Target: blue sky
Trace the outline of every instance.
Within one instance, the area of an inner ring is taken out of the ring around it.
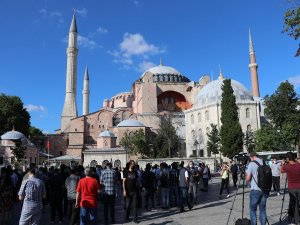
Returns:
[[[287,1],[265,0],[240,1],[236,0],[146,0],[91,0],[87,1],[35,0],[0,0],[0,24],[1,30],[0,55],[0,93],[20,96],[30,112],[31,124],[47,132],[52,132],[60,127],[60,117],[64,103],[66,67],[66,40],[74,7],[77,11],[77,20],[79,39],[77,94],[78,114],[82,114],[82,88],[85,65],[89,66],[91,96],[90,101],[90,112],[97,111],[102,105],[103,99],[111,97],[119,92],[129,91],[133,82],[138,79],[147,67],[158,64],[161,56],[164,64],[175,68],[192,80],[198,81],[203,74],[218,76],[220,64],[226,77],[238,80],[250,89],[250,82],[248,44],[248,30],[250,26],[254,43],[259,71],[260,90],[262,96],[273,93],[281,81],[289,79],[297,86],[298,94],[300,85],[299,58],[293,57],[298,43],[285,34],[281,34],[283,27],[283,15],[288,5]]]

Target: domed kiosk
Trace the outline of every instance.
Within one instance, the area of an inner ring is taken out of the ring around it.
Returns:
[[[211,128],[211,124],[217,125],[218,130],[221,126],[221,111],[222,89],[224,78],[222,74],[220,74],[219,79],[211,82],[206,85],[200,90],[195,99],[195,103],[191,109],[185,111],[186,128],[187,152],[187,156],[193,155],[201,157],[211,157],[211,154],[208,152],[206,147],[208,138],[206,133],[209,133]],[[255,100],[249,91],[239,82],[235,80],[231,80],[231,85],[236,99],[236,103],[238,107],[238,112],[241,126],[244,133],[248,130],[256,130],[260,128],[260,117],[259,102]]]

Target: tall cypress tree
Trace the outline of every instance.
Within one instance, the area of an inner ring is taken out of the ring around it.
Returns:
[[[221,113],[221,121],[222,125],[220,131],[221,145],[222,153],[227,157],[232,158],[236,155],[243,150],[243,134],[239,120],[238,115],[238,108],[236,104],[236,99],[234,95],[234,92],[232,88],[230,79],[226,79],[223,81],[222,90]]]

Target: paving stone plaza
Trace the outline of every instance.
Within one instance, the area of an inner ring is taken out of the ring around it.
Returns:
[[[179,213],[179,208],[172,208],[168,210],[163,210],[157,206],[154,210],[148,211],[141,209],[139,211],[139,220],[141,225],[226,225],[232,202],[234,198],[235,191],[231,190],[231,197],[227,198],[225,193],[221,199],[219,198],[220,178],[214,178],[209,184],[209,192],[200,192],[198,198],[199,204],[195,205],[191,211],[187,211],[183,213]],[[285,178],[281,178],[281,190],[282,194],[279,196],[269,196],[267,203],[267,214],[270,225],[280,225],[279,221],[283,195]],[[235,220],[241,218],[242,210],[242,188],[240,188],[237,195],[230,220],[228,224],[233,225]],[[130,225],[134,222],[124,223],[125,213],[123,206],[123,198],[117,198],[116,208],[115,206],[116,214],[116,224],[126,224]],[[288,223],[286,216],[289,200],[288,192],[286,193],[283,208],[283,220],[282,225],[287,225]],[[45,211],[41,220],[43,225],[47,225],[50,224],[50,207],[46,206]],[[245,188],[245,217],[249,218],[249,188]],[[17,204],[14,210],[13,223],[14,225],[18,224],[18,219],[20,215],[21,205]],[[104,224],[103,215],[103,208],[100,201],[98,207],[98,224]],[[63,224],[69,224],[67,217],[64,217]]]

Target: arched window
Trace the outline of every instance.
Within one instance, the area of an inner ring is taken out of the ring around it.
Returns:
[[[210,133],[210,128],[208,127],[207,126],[206,131],[207,134]]]
[[[202,136],[202,131],[201,127],[198,131],[198,135],[201,136]]]
[[[122,120],[126,120],[126,111],[123,111],[122,114]]]
[[[108,160],[104,160],[102,163],[102,166],[103,168],[107,166],[105,165],[110,162]]]
[[[209,110],[205,111],[205,120],[208,121],[209,119],[209,111],[207,111]]]
[[[194,115],[192,113],[191,118],[191,123],[194,124]]]
[[[90,163],[90,167],[96,167],[98,164],[96,160],[92,160]]]
[[[192,139],[195,140],[196,135],[194,130],[193,129],[191,133],[192,135]]]
[[[201,113],[199,111],[198,116],[198,122],[201,122]]]
[[[116,127],[120,122],[120,118],[118,114],[116,114],[113,116],[113,120],[112,123],[113,121],[113,126]]]
[[[251,125],[249,125],[251,124],[247,125],[247,131],[251,131],[252,129]]]
[[[121,161],[118,159],[114,161],[114,167],[117,168],[121,168]]]
[[[246,110],[246,118],[250,118],[250,109],[248,107]]]

